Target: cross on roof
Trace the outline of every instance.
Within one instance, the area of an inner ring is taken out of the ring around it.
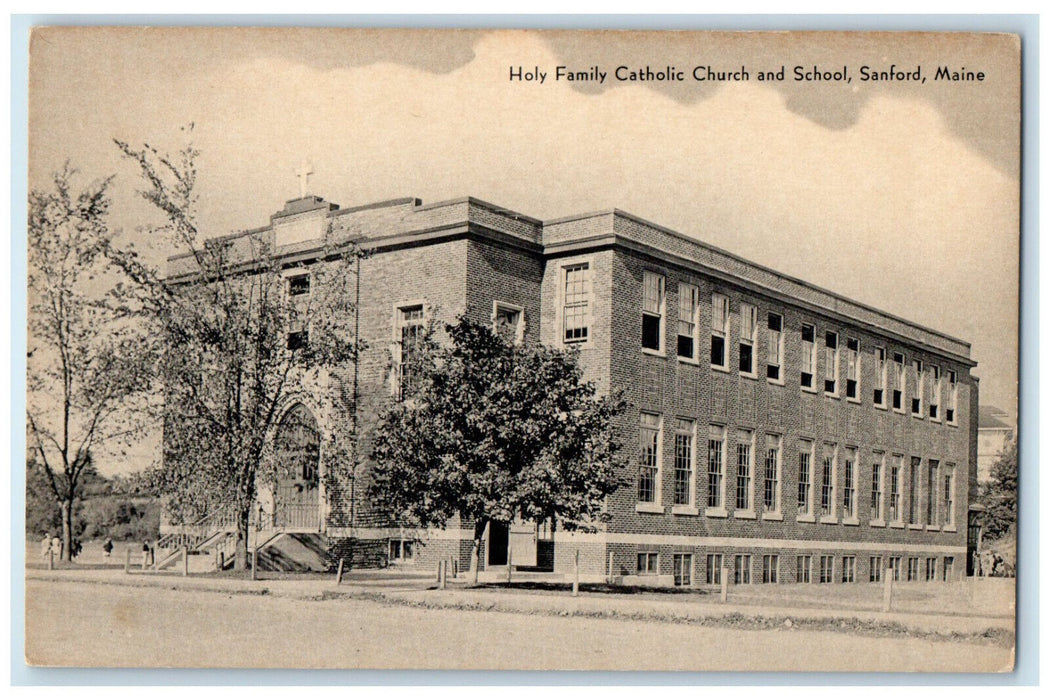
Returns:
[[[299,169],[295,173],[299,180],[300,198],[305,198],[309,175],[313,173],[312,166],[308,160],[304,159],[301,164]]]

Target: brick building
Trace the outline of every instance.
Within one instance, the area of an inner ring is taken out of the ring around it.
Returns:
[[[331,557],[348,555],[361,562],[430,567],[449,557],[468,567],[472,530],[453,521],[444,531],[399,529],[366,501],[370,439],[380,411],[398,397],[404,352],[425,322],[450,322],[459,314],[496,325],[525,342],[579,347],[586,376],[604,390],[622,387],[633,405],[621,428],[641,442],[630,485],[609,498],[610,523],[599,533],[573,535],[528,522],[491,527],[486,539],[482,567],[506,566],[509,548],[515,565],[569,571],[578,550],[583,578],[681,585],[716,584],[723,566],[736,583],[878,581],[889,564],[903,580],[950,580],[964,575],[968,544],[968,508],[976,485],[977,385],[968,343],[852,301],[617,210],[542,222],[471,198],[426,205],[409,198],[344,209],[313,196],[288,202],[268,226],[226,239],[233,250],[255,236],[274,246],[291,281],[308,275],[330,241],[351,238],[373,252],[359,267],[358,329],[368,346],[356,367],[359,385],[357,416],[361,460],[352,508],[316,490],[316,519],[301,529],[323,541]],[[328,418],[312,395],[325,388],[305,385],[286,408],[310,415],[322,426]],[[178,275],[186,261],[173,257],[169,274]]]

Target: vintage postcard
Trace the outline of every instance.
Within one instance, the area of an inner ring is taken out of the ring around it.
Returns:
[[[993,33],[412,30],[289,28],[36,27],[30,45],[25,623],[25,661],[38,667],[1003,672],[1013,669],[1015,648],[1021,65],[1020,37]]]

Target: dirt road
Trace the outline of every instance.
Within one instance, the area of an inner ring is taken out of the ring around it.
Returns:
[[[347,599],[308,601],[268,596],[184,591],[56,581],[26,580],[26,652],[29,663],[40,665],[136,667],[203,667],[638,670],[991,671],[1008,669],[1012,658],[1009,648],[909,639],[861,637],[836,632],[741,630],[682,624],[414,608]]]

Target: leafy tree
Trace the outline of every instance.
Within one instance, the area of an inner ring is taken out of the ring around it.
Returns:
[[[1018,449],[1016,437],[1005,445],[996,462],[991,468],[991,481],[982,487],[980,502],[986,507],[981,518],[985,536],[992,540],[1000,539],[1016,526],[1017,518],[1018,478]]]
[[[346,232],[327,231],[324,250],[310,270],[309,294],[292,295],[280,261],[269,243],[258,235],[202,240],[197,221],[197,151],[190,143],[172,157],[148,145],[139,148],[117,140],[118,149],[135,164],[146,186],[139,193],[161,213],[164,223],[149,228],[153,236],[166,236],[179,254],[181,267],[164,277],[132,252],[111,250],[110,254],[143,290],[163,347],[158,367],[165,398],[163,464],[145,476],[153,491],[163,496],[172,522],[191,522],[215,512],[233,519],[237,531],[236,568],[246,568],[250,527],[260,487],[275,482],[279,468],[274,452],[274,433],[288,399],[306,383],[322,389],[331,419],[323,453],[335,455],[348,438],[335,432],[348,425],[353,393],[345,390],[345,368],[356,361],[358,349],[354,328],[357,260],[361,254]],[[326,464],[325,476],[334,491],[348,464]]]
[[[568,530],[594,530],[594,523],[605,521],[604,498],[624,483],[620,444],[613,428],[614,420],[626,407],[621,397],[597,397],[594,385],[583,381],[576,354],[549,348],[510,345],[485,326],[464,319],[445,328],[452,341],[449,347],[436,347],[430,334],[423,346],[416,393],[383,413],[371,454],[376,461],[370,493],[378,505],[408,524],[443,527],[456,513],[474,525],[475,582],[482,535],[490,522],[508,523],[517,516],[534,521],[550,519]]]
[[[142,309],[103,255],[112,238],[106,222],[110,204],[108,193],[110,179],[95,182],[76,192],[74,186],[75,170],[68,165],[53,176],[50,189],[31,191],[28,204],[28,284],[27,419],[31,454],[60,513],[64,556],[68,561],[74,529],[74,511],[86,475],[90,473],[92,449],[132,440],[142,427],[143,410],[148,406],[152,359],[151,342],[135,319]]]

